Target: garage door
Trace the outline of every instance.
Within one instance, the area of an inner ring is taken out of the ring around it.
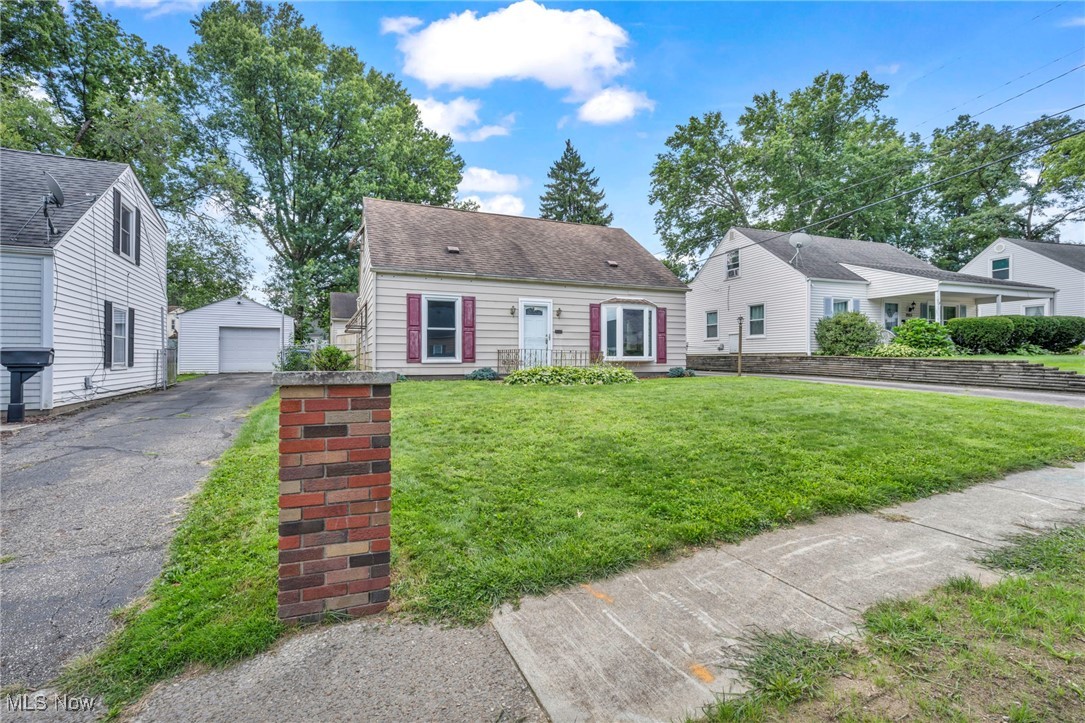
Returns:
[[[219,327],[219,371],[223,373],[232,372],[272,372],[280,351],[280,328],[261,328]]]

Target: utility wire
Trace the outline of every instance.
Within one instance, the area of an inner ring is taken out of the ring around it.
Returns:
[[[876,206],[935,187],[949,181],[965,176],[1045,147],[1051,146],[1074,137],[1085,134],[1085,130],[1081,130],[1050,141],[1043,142],[1029,148],[1006,155],[1000,158],[924,184],[834,215],[784,232],[729,250],[727,254],[760,245],[779,238],[811,229],[829,222],[842,219]],[[698,273],[718,255],[713,253],[709,255],[699,269]]]

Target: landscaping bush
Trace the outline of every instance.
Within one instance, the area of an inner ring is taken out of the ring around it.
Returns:
[[[617,366],[597,365],[583,368],[573,367],[539,366],[514,371],[505,378],[505,383],[512,385],[593,385],[630,383],[638,381],[635,374],[626,368]]]
[[[323,347],[312,353],[310,358],[311,368],[320,371],[346,371],[354,369],[354,360],[352,355],[338,347],[329,345]]]
[[[924,356],[943,356],[952,353],[954,349],[954,344],[947,330],[943,325],[920,318],[914,318],[906,321],[895,328],[895,335],[894,343],[911,347],[922,352]]]
[[[667,376],[671,378],[691,377],[695,376],[694,370],[681,367],[671,367],[668,371]]]
[[[864,356],[886,358],[916,358],[930,356],[925,352],[903,344],[897,343],[891,343],[887,344],[880,344],[867,351]]]
[[[1085,341],[1085,318],[1069,316],[1052,316],[1050,317],[1025,317],[1035,322],[1032,334],[1024,343],[1032,344],[1057,353],[1071,349]]]
[[[1005,353],[1014,348],[1015,323],[1007,317],[978,317],[974,318],[958,318],[949,320],[945,325],[954,344],[959,348],[972,353],[980,354],[993,353],[998,354]]]
[[[485,367],[473,371],[465,375],[467,380],[486,381],[493,381],[498,379],[498,373],[493,368]]]
[[[292,348],[287,350],[281,361],[276,364],[276,368],[280,371],[308,371],[311,367],[310,359],[311,353],[308,349],[302,348]]]
[[[817,324],[815,330],[815,338],[818,344],[820,354],[837,356],[860,355],[871,349],[878,344],[881,327],[860,312],[846,312],[823,318]]]

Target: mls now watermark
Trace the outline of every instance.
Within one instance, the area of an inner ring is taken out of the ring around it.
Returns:
[[[51,698],[46,693],[37,693],[35,694],[7,695],[5,699],[5,707],[7,711],[36,712],[52,711],[79,712],[88,712],[94,709],[98,702],[96,698],[87,696],[77,696],[57,695]]]

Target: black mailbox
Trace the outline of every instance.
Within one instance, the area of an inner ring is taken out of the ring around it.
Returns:
[[[10,396],[7,414],[7,422],[17,422],[25,420],[25,405],[23,399],[23,384],[43,369],[52,365],[54,357],[54,350],[50,348],[33,347],[0,349],[0,364],[7,368],[11,375]]]

